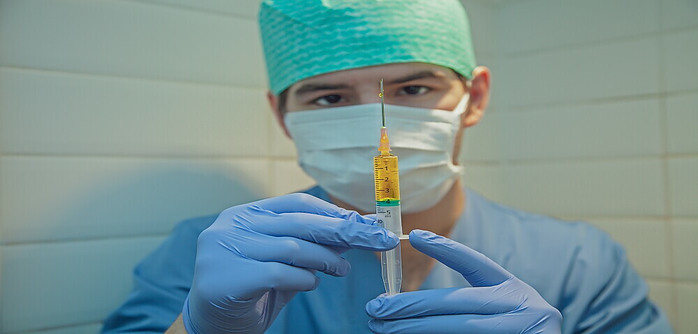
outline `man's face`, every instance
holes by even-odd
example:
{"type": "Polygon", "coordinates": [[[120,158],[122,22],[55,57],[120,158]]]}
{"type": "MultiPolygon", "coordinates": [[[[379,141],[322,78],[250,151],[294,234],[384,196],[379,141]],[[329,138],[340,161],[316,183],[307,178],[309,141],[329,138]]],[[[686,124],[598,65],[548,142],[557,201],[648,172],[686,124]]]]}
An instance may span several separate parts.
{"type": "Polygon", "coordinates": [[[297,82],[287,89],[285,105],[280,109],[289,112],[381,102],[378,93],[380,92],[379,83],[381,77],[384,81],[385,103],[389,104],[432,109],[453,110],[467,91],[464,81],[454,72],[447,68],[436,65],[421,63],[402,63],[368,67],[334,72],[320,75],[297,82]]]}
{"type": "Polygon", "coordinates": [[[469,97],[465,112],[461,119],[461,125],[456,137],[453,153],[453,162],[457,161],[464,129],[477,124],[481,118],[488,104],[489,99],[490,71],[485,67],[476,67],[472,73],[472,80],[467,82],[450,69],[441,66],[423,63],[398,63],[339,71],[320,75],[296,82],[283,93],[283,98],[269,93],[268,98],[277,121],[288,137],[291,137],[284,122],[284,113],[318,109],[380,102],[379,93],[379,80],[384,78],[385,103],[389,104],[431,109],[453,110],[467,92],[469,97]]]}

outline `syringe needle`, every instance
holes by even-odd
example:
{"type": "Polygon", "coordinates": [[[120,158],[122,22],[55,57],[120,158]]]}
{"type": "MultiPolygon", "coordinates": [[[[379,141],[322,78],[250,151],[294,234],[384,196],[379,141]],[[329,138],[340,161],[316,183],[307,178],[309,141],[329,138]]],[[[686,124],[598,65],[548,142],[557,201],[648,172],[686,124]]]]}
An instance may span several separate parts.
{"type": "Polygon", "coordinates": [[[385,119],[384,100],[384,95],[383,80],[381,77],[380,84],[380,91],[379,96],[381,99],[381,103],[382,121],[382,127],[385,127],[385,119]]]}

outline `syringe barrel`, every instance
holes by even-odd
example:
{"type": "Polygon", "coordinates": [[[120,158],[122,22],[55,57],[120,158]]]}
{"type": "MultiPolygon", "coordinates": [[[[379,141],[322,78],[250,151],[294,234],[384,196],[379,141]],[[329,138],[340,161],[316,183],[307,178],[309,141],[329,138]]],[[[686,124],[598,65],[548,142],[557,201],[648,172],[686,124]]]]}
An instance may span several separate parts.
{"type": "MultiPolygon", "coordinates": [[[[388,295],[392,295],[401,292],[402,273],[401,258],[401,246],[399,245],[395,248],[381,253],[381,271],[385,289],[388,295]]],[[[389,230],[398,236],[402,236],[401,212],[399,204],[390,203],[393,205],[378,202],[376,208],[376,220],[378,225],[389,230]]]]}
{"type": "MultiPolygon", "coordinates": [[[[399,182],[398,160],[397,156],[391,155],[386,151],[374,157],[374,173],[375,189],[376,211],[376,218],[378,225],[396,234],[398,237],[403,235],[402,231],[400,201],[399,182]]],[[[402,275],[401,256],[401,246],[399,245],[395,248],[381,253],[381,268],[382,276],[386,292],[390,295],[401,292],[402,275]]]]}

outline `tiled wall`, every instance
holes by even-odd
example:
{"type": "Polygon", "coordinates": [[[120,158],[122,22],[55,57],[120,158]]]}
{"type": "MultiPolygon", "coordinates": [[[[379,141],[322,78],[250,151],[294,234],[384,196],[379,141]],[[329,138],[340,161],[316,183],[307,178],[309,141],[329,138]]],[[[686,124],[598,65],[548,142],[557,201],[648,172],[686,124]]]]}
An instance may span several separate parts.
{"type": "MultiPolygon", "coordinates": [[[[264,96],[266,83],[255,17],[259,0],[209,1],[176,0],[42,1],[0,0],[0,333],[93,333],[105,315],[122,301],[130,287],[130,269],[163,239],[177,221],[257,198],[289,192],[312,183],[296,166],[293,146],[280,132],[268,110],[264,96]]],[[[584,218],[606,230],[627,247],[633,263],[651,284],[652,295],[669,313],[676,328],[687,334],[698,324],[690,312],[698,307],[698,270],[694,258],[698,233],[698,203],[694,190],[698,185],[698,141],[694,124],[698,123],[698,72],[698,5],[692,0],[557,1],[553,0],[477,1],[468,2],[479,61],[494,70],[493,105],[482,123],[468,132],[465,153],[468,183],[489,197],[522,208],[569,218],[584,218]]]]}
{"type": "Polygon", "coordinates": [[[493,69],[493,103],[482,129],[472,129],[465,155],[470,166],[469,183],[499,201],[521,208],[565,218],[587,220],[605,230],[625,246],[634,265],[650,284],[652,298],[666,310],[676,330],[681,333],[698,333],[698,319],[693,315],[698,306],[698,247],[698,102],[698,0],[593,0],[581,1],[527,0],[487,1],[465,2],[468,7],[488,14],[491,25],[484,30],[494,40],[485,44],[492,52],[483,61],[493,69]],[[477,148],[482,142],[488,142],[485,152],[477,148]]]}

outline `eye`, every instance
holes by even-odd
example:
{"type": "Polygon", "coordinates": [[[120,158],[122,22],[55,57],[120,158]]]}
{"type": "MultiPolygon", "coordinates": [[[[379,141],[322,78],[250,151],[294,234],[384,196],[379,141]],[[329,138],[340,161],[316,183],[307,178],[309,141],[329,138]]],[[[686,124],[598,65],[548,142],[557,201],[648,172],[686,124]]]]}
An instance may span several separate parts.
{"type": "Polygon", "coordinates": [[[416,85],[412,85],[410,86],[406,86],[402,88],[399,92],[400,95],[421,95],[427,93],[430,89],[429,87],[416,85]]]}
{"type": "Polygon", "coordinates": [[[342,101],[342,99],[341,95],[334,94],[323,96],[319,98],[318,98],[312,102],[314,103],[321,106],[327,106],[338,103],[342,101]]]}

